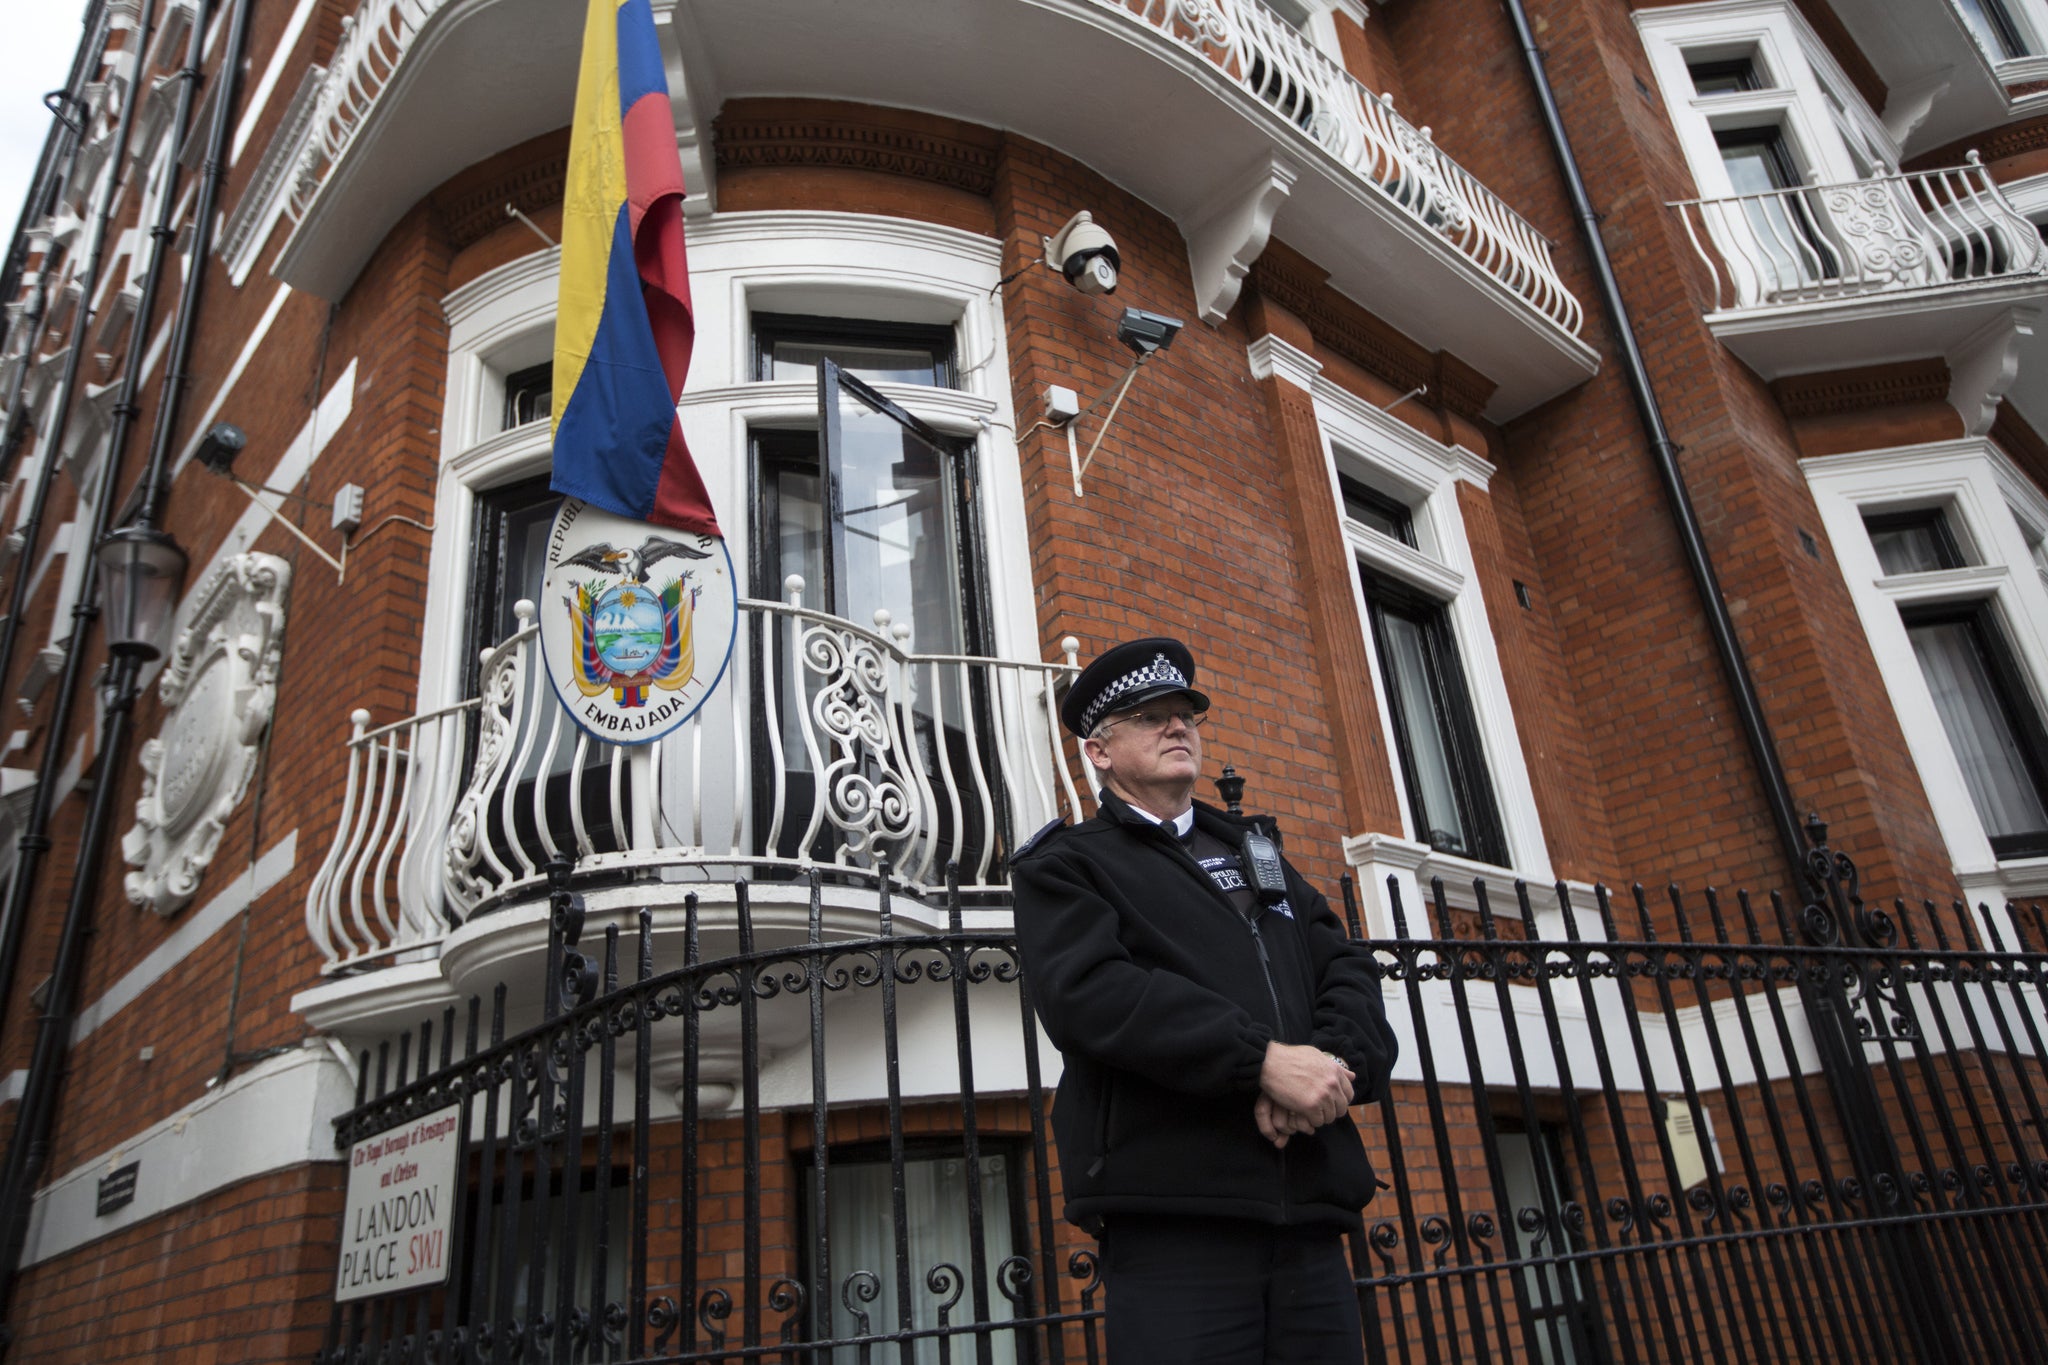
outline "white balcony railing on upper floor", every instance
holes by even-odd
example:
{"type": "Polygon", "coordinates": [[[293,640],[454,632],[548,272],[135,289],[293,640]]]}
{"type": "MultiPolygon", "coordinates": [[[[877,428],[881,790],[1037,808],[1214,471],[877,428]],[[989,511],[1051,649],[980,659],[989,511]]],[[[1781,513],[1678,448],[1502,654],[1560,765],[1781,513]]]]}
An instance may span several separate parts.
{"type": "Polygon", "coordinates": [[[1750,309],[1948,288],[1973,287],[2048,275],[2048,250],[2038,229],[2006,201],[1974,152],[1965,166],[1675,203],[1696,251],[1713,274],[1716,309],[1750,309]]]}
{"type": "Polygon", "coordinates": [[[1375,94],[1292,26],[1254,0],[1100,0],[1135,16],[1207,58],[1248,92],[1276,110],[1306,136],[1446,239],[1462,253],[1565,330],[1576,335],[1582,319],[1580,306],[1556,273],[1546,237],[1433,144],[1429,128],[1417,128],[1396,113],[1390,96],[1375,94]]]}
{"type": "Polygon", "coordinates": [[[788,603],[743,599],[727,677],[698,716],[663,741],[637,749],[594,741],[568,721],[545,676],[531,602],[517,604],[522,629],[483,657],[475,698],[372,729],[368,712],[355,712],[343,799],[331,845],[307,895],[307,928],[332,970],[375,963],[431,944],[472,916],[546,890],[546,863],[557,856],[575,857],[580,871],[660,876],[692,867],[782,875],[816,866],[866,872],[885,856],[892,875],[915,890],[945,884],[951,867],[969,894],[1003,884],[1002,852],[1054,817],[1086,813],[1058,741],[1055,682],[1077,671],[1071,638],[1062,663],[908,653],[906,630],[879,612],[874,630],[802,606],[802,579],[790,578],[788,603]]]}
{"type": "MultiPolygon", "coordinates": [[[[1435,146],[1427,128],[1417,128],[1395,112],[1391,98],[1371,92],[1294,28],[1255,0],[1086,0],[1194,51],[1246,92],[1279,113],[1300,137],[1320,147],[1556,325],[1576,336],[1582,320],[1581,307],[1557,274],[1548,240],[1507,204],[1435,146]]],[[[399,68],[418,33],[452,0],[364,0],[343,22],[341,39],[320,89],[310,137],[296,174],[288,208],[295,222],[304,216],[399,68]]]]}

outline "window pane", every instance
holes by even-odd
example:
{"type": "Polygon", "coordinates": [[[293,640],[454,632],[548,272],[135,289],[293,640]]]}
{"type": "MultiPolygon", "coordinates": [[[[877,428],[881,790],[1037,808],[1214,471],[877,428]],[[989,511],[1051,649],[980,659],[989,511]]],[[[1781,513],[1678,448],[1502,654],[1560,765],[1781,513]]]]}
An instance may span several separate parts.
{"type": "Polygon", "coordinates": [[[1754,62],[1749,57],[1730,60],[1703,62],[1690,64],[1688,69],[1697,93],[1702,96],[1758,90],[1763,87],[1758,79],[1754,62]]]}
{"type": "Polygon", "coordinates": [[[1455,795],[1450,738],[1443,727],[1422,629],[1417,622],[1389,613],[1384,616],[1387,656],[1392,663],[1389,687],[1396,692],[1400,723],[1406,743],[1403,760],[1411,766],[1411,785],[1418,792],[1422,809],[1413,812],[1419,837],[1434,847],[1460,853],[1471,851],[1455,795]]]}
{"type": "Polygon", "coordinates": [[[1958,0],[1964,18],[1980,45],[1996,60],[2007,60],[2028,55],[2026,44],[2009,10],[2001,0],[1958,0]]]}
{"type": "Polygon", "coordinates": [[[911,626],[910,647],[920,653],[962,653],[963,623],[958,538],[944,457],[894,420],[842,395],[842,506],[847,564],[840,566],[849,620],[868,625],[877,609],[889,610],[893,622],[911,626]]]}
{"type": "Polygon", "coordinates": [[[2006,696],[1989,667],[1986,644],[1977,619],[1908,624],[1913,647],[1977,811],[1991,838],[2037,834],[2048,829],[2048,814],[2023,757],[2013,709],[2025,699],[2006,696]]]}
{"type": "Polygon", "coordinates": [[[1872,543],[1884,572],[1889,575],[1936,571],[1946,567],[1932,528],[1923,524],[1871,531],[1872,543]]]}
{"type": "Polygon", "coordinates": [[[1961,567],[1965,562],[1942,509],[1874,514],[1865,517],[1865,525],[1884,573],[1890,575],[1936,571],[1961,567]]]}
{"type": "Polygon", "coordinates": [[[1413,548],[1416,544],[1412,516],[1408,508],[1396,501],[1376,492],[1353,478],[1340,474],[1339,481],[1345,516],[1413,548]]]}
{"type": "Polygon", "coordinates": [[[1740,195],[1789,188],[1792,182],[1784,173],[1782,157],[1773,151],[1778,139],[1774,136],[1767,138],[1747,138],[1723,141],[1720,150],[1734,193],[1740,195]]]}
{"type": "Polygon", "coordinates": [[[509,429],[551,417],[552,385],[552,363],[546,363],[507,376],[502,428],[509,429]]]}
{"type": "MultiPolygon", "coordinates": [[[[805,583],[805,603],[814,607],[822,603],[827,586],[825,526],[820,479],[814,466],[808,470],[784,465],[769,474],[774,481],[778,524],[774,529],[780,573],[771,590],[779,600],[785,597],[780,583],[791,574],[801,575],[805,583]]],[[[808,770],[809,762],[799,718],[798,673],[785,667],[781,672],[781,722],[784,765],[794,770],[808,770]]]]}
{"type": "MultiPolygon", "coordinates": [[[[853,1335],[860,1326],[844,1306],[849,1299],[867,1313],[871,1333],[898,1331],[898,1293],[890,1164],[881,1161],[831,1162],[828,1166],[827,1244],[829,1248],[831,1335],[853,1335]],[[851,1277],[864,1271],[878,1281],[879,1296],[863,1305],[861,1293],[841,1294],[851,1277]]],[[[913,1328],[936,1328],[939,1305],[954,1296],[951,1288],[941,1295],[929,1289],[927,1277],[940,1266],[951,1266],[960,1295],[948,1313],[949,1325],[973,1321],[972,1231],[968,1214],[967,1162],[958,1156],[905,1161],[905,1198],[911,1290],[910,1315],[913,1328]]],[[[997,1286],[997,1272],[1014,1247],[1006,1155],[991,1152],[981,1159],[982,1240],[987,1268],[985,1287],[991,1320],[1013,1318],[1014,1310],[997,1286]]],[[[1013,1335],[999,1332],[990,1338],[994,1359],[1008,1365],[1018,1357],[1013,1335]]],[[[914,1358],[922,1365],[936,1365],[941,1356],[939,1339],[929,1337],[917,1343],[914,1358]]],[[[949,1356],[956,1361],[976,1358],[971,1335],[952,1339],[949,1356]]],[[[805,1171],[805,1207],[813,1206],[816,1167],[805,1171]]],[[[860,1352],[850,1347],[831,1354],[833,1361],[854,1362],[860,1352]]],[[[815,1331],[825,1326],[821,1314],[815,1331]]],[[[807,1275],[815,1282],[815,1265],[807,1275]]]]}
{"type": "Polygon", "coordinates": [[[1718,133],[1717,140],[1734,195],[1759,197],[1742,199],[1742,212],[1753,238],[1752,256],[1767,294],[1836,276],[1838,270],[1833,252],[1824,243],[1804,196],[1771,192],[1796,189],[1801,183],[1796,164],[1781,134],[1773,128],[1718,133]]]}
{"type": "Polygon", "coordinates": [[[932,385],[938,383],[935,358],[929,349],[839,344],[811,344],[780,340],[771,347],[771,380],[815,380],[818,362],[828,358],[848,372],[868,382],[890,382],[932,385]]]}

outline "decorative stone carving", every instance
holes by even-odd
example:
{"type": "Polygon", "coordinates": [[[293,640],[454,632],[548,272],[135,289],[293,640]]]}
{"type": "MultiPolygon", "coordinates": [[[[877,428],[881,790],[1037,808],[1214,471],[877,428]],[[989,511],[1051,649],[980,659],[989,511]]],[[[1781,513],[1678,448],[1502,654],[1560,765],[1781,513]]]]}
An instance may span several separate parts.
{"type": "Polygon", "coordinates": [[[172,650],[157,689],[168,710],[159,735],[143,745],[140,758],[145,776],[134,825],[123,838],[123,854],[131,868],[124,885],[130,902],[170,916],[190,902],[216,852],[225,824],[246,790],[273,709],[290,573],[289,563],[269,554],[243,553],[223,561],[201,586],[191,618],[172,650]]]}

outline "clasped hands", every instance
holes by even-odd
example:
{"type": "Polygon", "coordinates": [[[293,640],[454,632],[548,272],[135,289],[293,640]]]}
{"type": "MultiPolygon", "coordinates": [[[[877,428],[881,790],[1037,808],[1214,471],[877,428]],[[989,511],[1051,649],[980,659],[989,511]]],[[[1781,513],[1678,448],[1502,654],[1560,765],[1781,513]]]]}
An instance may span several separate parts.
{"type": "Polygon", "coordinates": [[[1260,1134],[1282,1150],[1294,1134],[1308,1134],[1342,1116],[1352,1101],[1355,1075],[1341,1059],[1311,1046],[1291,1045],[1275,1041],[1268,1045],[1260,1075],[1260,1093],[1253,1110],[1260,1134]]]}

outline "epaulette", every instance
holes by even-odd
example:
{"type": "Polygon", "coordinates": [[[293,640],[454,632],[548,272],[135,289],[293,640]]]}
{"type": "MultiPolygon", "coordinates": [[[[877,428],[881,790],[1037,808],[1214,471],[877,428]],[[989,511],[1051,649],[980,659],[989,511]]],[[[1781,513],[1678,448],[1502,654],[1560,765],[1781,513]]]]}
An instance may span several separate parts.
{"type": "Polygon", "coordinates": [[[1055,830],[1064,827],[1067,822],[1064,816],[1053,819],[1021,843],[1012,854],[1009,861],[1013,863],[1029,854],[1042,839],[1055,830]]]}

